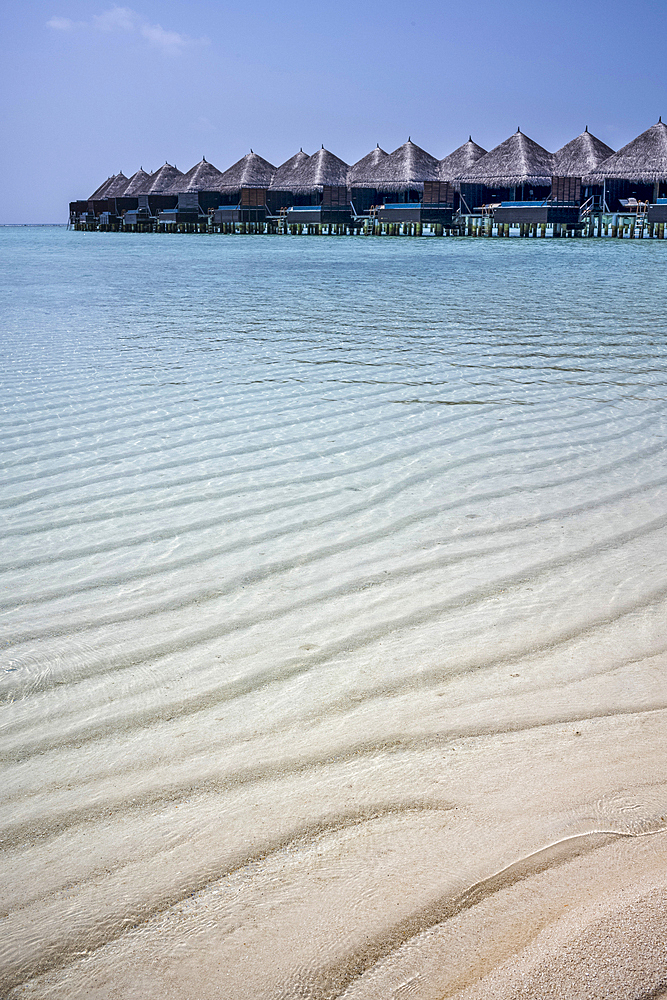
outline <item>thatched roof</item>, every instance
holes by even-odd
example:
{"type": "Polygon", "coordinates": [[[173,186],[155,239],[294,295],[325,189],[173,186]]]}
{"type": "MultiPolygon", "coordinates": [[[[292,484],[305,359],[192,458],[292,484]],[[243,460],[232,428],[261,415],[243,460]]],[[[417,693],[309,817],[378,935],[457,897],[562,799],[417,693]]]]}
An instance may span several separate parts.
{"type": "Polygon", "coordinates": [[[129,181],[121,171],[113,179],[112,183],[106,190],[103,197],[106,198],[110,198],[121,197],[124,193],[128,185],[129,181]]]}
{"type": "Polygon", "coordinates": [[[452,181],[462,173],[472,167],[487,151],[476,143],[469,136],[469,140],[445,157],[439,161],[438,173],[440,181],[452,181]]]}
{"type": "Polygon", "coordinates": [[[349,165],[323,147],[302,162],[292,175],[290,191],[297,194],[306,194],[317,190],[321,190],[323,186],[339,186],[346,187],[349,165]]]}
{"type": "Polygon", "coordinates": [[[218,191],[222,174],[217,168],[202,158],[202,160],[174,182],[168,193],[175,194],[189,192],[195,192],[218,191]]]}
{"type": "Polygon", "coordinates": [[[377,188],[377,176],[379,167],[389,154],[378,146],[350,167],[348,173],[348,186],[352,188],[377,188]]]}
{"type": "Polygon", "coordinates": [[[667,179],[667,125],[661,120],[607,159],[586,178],[600,183],[605,179],[623,179],[643,183],[653,183],[667,179]]]}
{"type": "Polygon", "coordinates": [[[237,191],[244,188],[267,189],[276,171],[276,167],[251,150],[223,173],[218,190],[225,191],[237,191]]]}
{"type": "Polygon", "coordinates": [[[150,185],[147,191],[142,193],[155,194],[164,194],[176,188],[177,184],[184,177],[183,173],[173,166],[166,162],[160,168],[151,175],[151,180],[150,185]]]}
{"type": "Polygon", "coordinates": [[[106,192],[110,187],[116,178],[116,175],[111,175],[92,193],[88,200],[90,201],[97,200],[103,200],[106,196],[106,192]]]}
{"type": "Polygon", "coordinates": [[[310,156],[301,150],[282,164],[277,168],[270,185],[270,190],[291,191],[293,179],[304,162],[308,160],[310,156]]]}
{"type": "Polygon", "coordinates": [[[424,181],[438,180],[438,160],[410,140],[387,156],[378,166],[376,187],[381,191],[394,192],[409,190],[423,190],[424,181]]]}
{"type": "Polygon", "coordinates": [[[149,189],[151,181],[151,175],[147,173],[141,168],[130,177],[130,179],[123,193],[123,197],[129,197],[147,193],[149,189]]]}
{"type": "Polygon", "coordinates": [[[461,182],[487,185],[489,187],[509,187],[521,184],[531,184],[537,186],[550,186],[553,172],[553,155],[518,130],[513,135],[480,158],[472,167],[461,172],[457,179],[461,182]]]}
{"type": "Polygon", "coordinates": [[[554,162],[553,171],[555,176],[582,177],[592,172],[605,160],[614,153],[613,149],[591,134],[586,126],[585,131],[562,147],[554,155],[554,162]]]}

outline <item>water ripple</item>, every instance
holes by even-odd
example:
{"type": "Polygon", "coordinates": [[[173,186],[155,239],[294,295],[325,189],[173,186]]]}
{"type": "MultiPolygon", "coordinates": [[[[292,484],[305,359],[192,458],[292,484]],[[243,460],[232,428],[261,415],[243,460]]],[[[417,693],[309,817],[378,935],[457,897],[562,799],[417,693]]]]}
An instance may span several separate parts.
{"type": "Polygon", "coordinates": [[[664,749],[667,589],[660,555],[667,539],[667,355],[662,336],[662,243],[637,248],[624,241],[515,241],[116,237],[55,230],[0,232],[8,279],[0,289],[4,336],[0,583],[0,726],[3,937],[0,982],[9,996],[85,997],[92,981],[129,998],[200,997],[224,967],[228,995],[262,999],[358,996],[394,961],[391,996],[440,996],[417,959],[423,940],[466,916],[482,949],[485,906],[522,882],[530,887],[616,850],[638,859],[643,833],[661,843],[667,809],[664,749]],[[638,282],[658,291],[637,303],[638,282]]]}

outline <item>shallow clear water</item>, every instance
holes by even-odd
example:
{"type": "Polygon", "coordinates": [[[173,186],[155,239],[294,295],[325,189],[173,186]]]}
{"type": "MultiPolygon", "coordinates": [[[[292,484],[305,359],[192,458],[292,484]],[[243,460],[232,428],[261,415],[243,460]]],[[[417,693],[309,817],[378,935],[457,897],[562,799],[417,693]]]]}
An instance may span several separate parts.
{"type": "MultiPolygon", "coordinates": [[[[608,834],[638,835],[664,827],[665,778],[667,461],[666,250],[655,242],[125,235],[0,229],[3,344],[0,740],[3,864],[2,986],[37,996],[127,996],[332,997],[445,996],[425,951],[470,890],[555,844],[599,845],[608,834]]],[[[476,948],[475,927],[459,946],[465,956],[476,948]]]]}

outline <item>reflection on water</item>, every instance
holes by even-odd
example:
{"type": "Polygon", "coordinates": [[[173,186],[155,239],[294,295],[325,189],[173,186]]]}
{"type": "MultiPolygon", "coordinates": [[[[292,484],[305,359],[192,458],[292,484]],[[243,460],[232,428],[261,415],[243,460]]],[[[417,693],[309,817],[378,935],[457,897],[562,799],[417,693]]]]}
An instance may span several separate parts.
{"type": "Polygon", "coordinates": [[[525,882],[550,900],[567,896],[554,871],[583,872],[592,852],[630,852],[665,825],[664,750],[667,585],[660,556],[667,532],[663,246],[652,243],[172,237],[4,230],[0,245],[9,279],[0,291],[5,333],[1,581],[3,623],[0,725],[3,868],[2,984],[23,996],[123,996],[336,997],[443,997],[467,986],[520,944],[543,917],[525,917],[523,938],[494,937],[507,887],[525,882]],[[487,922],[489,950],[476,964],[479,920],[487,922]],[[461,923],[463,944],[454,963],[450,936],[461,923]],[[458,971],[442,982],[443,947],[458,971]]]}

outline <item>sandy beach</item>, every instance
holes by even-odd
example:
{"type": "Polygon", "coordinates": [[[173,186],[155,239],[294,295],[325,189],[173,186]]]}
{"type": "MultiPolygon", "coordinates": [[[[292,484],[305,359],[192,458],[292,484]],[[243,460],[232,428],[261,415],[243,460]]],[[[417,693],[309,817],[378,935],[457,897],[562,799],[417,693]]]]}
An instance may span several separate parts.
{"type": "MultiPolygon", "coordinates": [[[[663,814],[648,814],[646,804],[664,795],[664,765],[648,784],[645,761],[663,754],[664,710],[545,727],[457,742],[445,749],[375,754],[361,767],[358,760],[318,767],[305,781],[277,779],[236,798],[236,839],[227,815],[228,838],[218,862],[232,869],[231,854],[247,845],[250,809],[256,825],[278,832],[277,802],[287,814],[282,842],[191,896],[61,970],[37,978],[10,996],[107,998],[248,997],[365,1000],[506,997],[648,997],[665,982],[665,882],[667,841],[663,814]],[[373,780],[369,771],[380,771],[375,816],[350,815],[348,796],[368,794],[373,780]],[[559,815],[563,839],[527,853],[537,840],[548,800],[550,816],[559,815]],[[310,830],[289,837],[299,807],[310,815],[310,830]],[[436,777],[435,760],[444,753],[461,758],[436,777]],[[406,767],[414,782],[413,795],[387,794],[387,786],[406,788],[406,767]],[[499,839],[510,864],[495,872],[489,868],[499,853],[499,839]],[[598,832],[577,833],[595,826],[595,818],[583,804],[598,801],[598,832]],[[617,790],[614,802],[603,800],[610,780],[617,790]],[[318,829],[312,819],[315,802],[319,802],[318,829]],[[507,776],[511,775],[513,795],[506,796],[507,776]]],[[[178,867],[195,852],[211,857],[212,843],[191,834],[186,850],[173,849],[171,864],[178,867]]],[[[122,873],[123,880],[171,877],[149,858],[122,873]]],[[[45,930],[62,907],[43,905],[25,912],[45,930]]],[[[63,949],[63,926],[54,926],[54,946],[63,949]]],[[[99,889],[92,886],[91,913],[100,906],[99,889]]],[[[26,940],[29,924],[17,932],[26,940]]]]}

